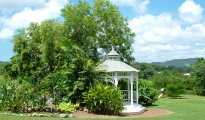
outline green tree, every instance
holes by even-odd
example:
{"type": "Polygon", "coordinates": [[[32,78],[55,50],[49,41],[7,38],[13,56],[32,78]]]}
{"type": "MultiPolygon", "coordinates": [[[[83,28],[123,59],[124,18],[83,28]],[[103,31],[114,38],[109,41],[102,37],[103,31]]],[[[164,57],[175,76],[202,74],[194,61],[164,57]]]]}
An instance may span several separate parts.
{"type": "Polygon", "coordinates": [[[76,101],[82,98],[82,92],[88,91],[88,88],[93,82],[97,75],[95,65],[83,50],[69,39],[64,36],[63,24],[52,20],[47,20],[40,24],[32,23],[29,27],[25,29],[20,31],[14,38],[14,51],[16,54],[12,59],[10,64],[10,73],[15,73],[13,78],[17,78],[21,77],[28,81],[35,86],[38,92],[44,92],[46,91],[50,93],[52,97],[56,98],[67,95],[72,101],[76,101]]]}
{"type": "Polygon", "coordinates": [[[150,79],[154,76],[155,72],[153,69],[146,69],[140,73],[140,78],[145,79],[150,79]]]}
{"type": "Polygon", "coordinates": [[[3,75],[5,72],[5,66],[9,63],[5,62],[1,62],[0,60],[0,75],[3,75]]]}
{"type": "Polygon", "coordinates": [[[170,97],[177,98],[178,97],[182,97],[180,95],[185,93],[185,86],[183,84],[179,83],[171,83],[167,85],[166,88],[166,95],[170,97]]]}
{"type": "Polygon", "coordinates": [[[153,82],[156,87],[156,88],[160,89],[163,88],[167,88],[165,87],[169,84],[175,84],[179,83],[180,84],[184,84],[185,87],[189,87],[188,84],[187,84],[189,79],[188,79],[182,75],[181,76],[177,76],[174,72],[173,74],[172,71],[166,70],[167,71],[163,71],[160,73],[155,74],[153,78],[152,77],[153,82]]]}
{"type": "Polygon", "coordinates": [[[131,56],[132,52],[131,44],[133,43],[134,35],[128,26],[128,23],[126,19],[122,17],[122,16],[115,6],[111,4],[108,0],[95,0],[94,5],[90,5],[88,2],[84,2],[80,1],[79,3],[75,5],[71,4],[67,4],[63,10],[62,8],[62,14],[65,20],[64,25],[65,23],[65,30],[67,37],[71,39],[71,41],[81,47],[86,54],[93,60],[95,61],[99,61],[100,55],[104,52],[108,52],[110,51],[112,46],[114,46],[117,52],[121,54],[122,58],[121,59],[126,62],[130,62],[134,60],[135,59],[131,56]],[[100,52],[98,51],[101,50],[100,52]]]}
{"type": "Polygon", "coordinates": [[[203,58],[199,58],[201,59],[198,59],[197,63],[195,63],[192,67],[192,73],[195,79],[195,92],[200,95],[205,95],[205,73],[204,75],[205,71],[205,59],[203,58]]]}
{"type": "MultiPolygon", "coordinates": [[[[29,27],[18,31],[18,34],[13,37],[14,46],[13,50],[15,53],[15,54],[11,59],[10,65],[8,65],[7,71],[10,75],[10,76],[14,78],[21,77],[26,78],[24,77],[30,76],[39,68],[37,67],[41,67],[39,54],[40,54],[39,46],[41,42],[40,39],[40,35],[38,34],[39,30],[39,25],[35,23],[31,23],[29,27]]],[[[34,78],[36,80],[35,78],[30,77],[31,82],[34,82],[34,78]]]]}

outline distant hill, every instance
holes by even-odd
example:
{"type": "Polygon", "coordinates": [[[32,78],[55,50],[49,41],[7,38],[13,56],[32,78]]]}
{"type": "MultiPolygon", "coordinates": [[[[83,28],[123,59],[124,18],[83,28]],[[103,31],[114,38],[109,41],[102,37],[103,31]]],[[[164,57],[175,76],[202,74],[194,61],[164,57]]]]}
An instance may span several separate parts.
{"type": "Polygon", "coordinates": [[[155,64],[169,66],[173,66],[183,70],[189,70],[190,69],[192,64],[196,63],[196,62],[198,58],[189,58],[185,59],[176,59],[168,61],[162,62],[154,62],[151,64],[155,64]]]}

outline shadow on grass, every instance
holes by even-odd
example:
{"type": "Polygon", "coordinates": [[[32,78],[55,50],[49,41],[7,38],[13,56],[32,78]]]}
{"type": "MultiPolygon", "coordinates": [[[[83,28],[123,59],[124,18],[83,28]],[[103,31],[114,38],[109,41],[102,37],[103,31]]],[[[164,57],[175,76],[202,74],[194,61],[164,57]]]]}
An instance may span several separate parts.
{"type": "Polygon", "coordinates": [[[150,105],[142,105],[145,107],[155,107],[160,105],[154,104],[150,105]]]}
{"type": "Polygon", "coordinates": [[[167,97],[170,99],[189,99],[184,96],[178,96],[176,97],[167,97]]]}

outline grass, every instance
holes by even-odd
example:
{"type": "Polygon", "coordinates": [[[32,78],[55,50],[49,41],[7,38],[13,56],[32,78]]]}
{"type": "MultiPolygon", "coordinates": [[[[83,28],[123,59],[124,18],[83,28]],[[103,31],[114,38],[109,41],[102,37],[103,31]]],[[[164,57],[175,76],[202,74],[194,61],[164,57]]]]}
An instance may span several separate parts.
{"type": "MultiPolygon", "coordinates": [[[[205,115],[204,111],[205,107],[205,97],[190,95],[185,95],[183,98],[179,99],[162,98],[160,99],[154,104],[157,104],[151,107],[155,108],[159,108],[168,110],[174,112],[173,114],[169,115],[162,116],[149,118],[129,119],[127,120],[203,120],[205,119],[205,115]]],[[[66,119],[48,118],[39,118],[23,117],[0,115],[0,120],[28,120],[26,119],[33,120],[66,120],[66,119]]],[[[74,120],[80,120],[75,118],[74,120]]],[[[69,120],[71,120],[70,117],[69,120]]],[[[117,120],[116,117],[115,120],[117,120]]],[[[96,119],[91,119],[94,120],[96,119]]],[[[122,119],[121,117],[120,119],[122,119]]],[[[109,120],[111,120],[110,118],[109,120]]]]}
{"type": "Polygon", "coordinates": [[[170,115],[158,117],[150,119],[151,120],[204,120],[205,116],[204,112],[205,104],[205,97],[199,96],[189,95],[187,95],[180,99],[175,99],[163,98],[157,101],[156,104],[160,106],[156,106],[155,108],[159,108],[168,110],[173,112],[175,113],[170,115]]]}

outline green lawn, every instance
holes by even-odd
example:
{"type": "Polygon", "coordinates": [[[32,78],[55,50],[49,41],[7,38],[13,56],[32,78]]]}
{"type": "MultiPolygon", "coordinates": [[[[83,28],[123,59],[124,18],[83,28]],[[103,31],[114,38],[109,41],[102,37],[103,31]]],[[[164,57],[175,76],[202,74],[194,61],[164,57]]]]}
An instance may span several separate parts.
{"type": "MultiPolygon", "coordinates": [[[[182,99],[173,99],[163,98],[159,99],[156,103],[157,106],[152,106],[155,108],[159,108],[169,110],[175,113],[172,113],[174,114],[162,116],[150,118],[141,118],[138,120],[204,120],[205,118],[205,111],[204,113],[205,107],[205,97],[195,96],[191,95],[187,95],[182,99]]],[[[26,119],[33,120],[65,120],[67,119],[62,119],[52,118],[54,119],[48,118],[40,118],[22,117],[10,116],[0,115],[0,120],[28,120],[26,119]]],[[[131,120],[137,120],[135,119],[128,119],[131,120]]],[[[77,120],[79,119],[74,119],[77,120]]],[[[94,118],[93,120],[95,120],[94,118]]]]}
{"type": "Polygon", "coordinates": [[[169,115],[165,116],[157,117],[149,120],[204,120],[205,118],[205,111],[204,113],[205,107],[205,97],[189,95],[185,95],[183,99],[173,99],[163,98],[157,101],[156,104],[159,105],[154,108],[159,108],[168,110],[174,112],[174,114],[169,115]]]}

